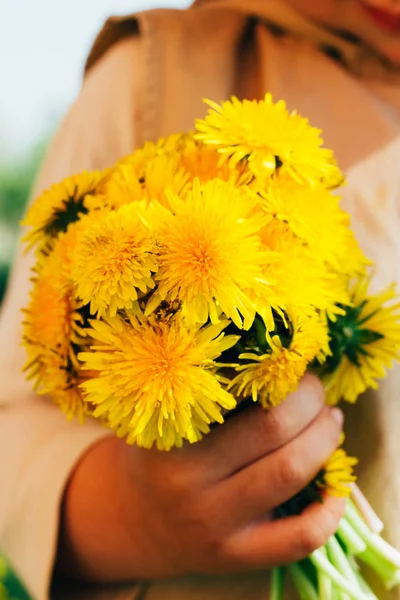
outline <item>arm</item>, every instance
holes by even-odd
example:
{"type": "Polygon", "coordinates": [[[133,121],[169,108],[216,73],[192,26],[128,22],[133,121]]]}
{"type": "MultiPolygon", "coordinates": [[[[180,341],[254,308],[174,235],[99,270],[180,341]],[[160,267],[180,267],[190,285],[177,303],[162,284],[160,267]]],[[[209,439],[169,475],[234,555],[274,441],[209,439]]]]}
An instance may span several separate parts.
{"type": "MultiPolygon", "coordinates": [[[[273,522],[267,517],[275,507],[296,493],[316,475],[339,441],[341,425],[337,412],[323,407],[323,390],[314,378],[307,377],[293,397],[274,411],[266,412],[257,406],[216,429],[201,442],[169,453],[130,448],[89,421],[84,427],[66,423],[58,408],[34,397],[20,375],[22,357],[18,350],[19,306],[26,303],[29,260],[23,258],[17,263],[1,322],[2,348],[0,358],[2,378],[8,382],[1,392],[3,407],[0,417],[0,452],[9,457],[8,464],[0,464],[0,477],[7,482],[7,498],[0,497],[0,544],[19,570],[36,598],[44,600],[59,539],[58,565],[68,576],[94,582],[108,582],[179,575],[189,573],[221,573],[262,568],[301,558],[325,542],[335,530],[343,510],[343,502],[335,499],[312,507],[305,515],[273,522]],[[58,536],[61,499],[61,528],[58,536]]],[[[138,40],[131,39],[119,44],[100,61],[86,81],[81,95],[57,135],[36,191],[73,172],[109,166],[120,156],[132,150],[135,144],[135,124],[134,100],[137,96],[137,80],[132,77],[137,61],[138,40]]]]}
{"type": "MultiPolygon", "coordinates": [[[[20,252],[14,268],[10,284],[0,317],[0,454],[0,479],[3,483],[0,498],[0,548],[9,558],[29,588],[33,596],[39,600],[46,598],[57,543],[59,507],[67,479],[80,457],[108,433],[90,420],[82,427],[74,423],[67,423],[61,412],[46,399],[38,399],[32,392],[21,371],[25,358],[20,342],[21,307],[27,303],[32,256],[20,252]]],[[[140,42],[138,38],[130,38],[115,45],[92,69],[85,80],[81,94],[65,118],[53,142],[34,189],[33,196],[63,178],[77,172],[111,166],[116,160],[134,149],[136,141],[134,99],[137,95],[140,42]]]]}

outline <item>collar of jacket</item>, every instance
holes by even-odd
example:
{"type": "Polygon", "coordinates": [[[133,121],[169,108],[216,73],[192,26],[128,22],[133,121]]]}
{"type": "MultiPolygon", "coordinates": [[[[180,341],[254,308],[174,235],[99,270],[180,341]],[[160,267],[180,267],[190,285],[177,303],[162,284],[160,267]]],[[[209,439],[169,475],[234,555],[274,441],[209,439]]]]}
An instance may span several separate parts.
{"type": "Polygon", "coordinates": [[[400,67],[391,63],[370,46],[361,41],[349,39],[305,17],[296,11],[287,3],[283,0],[195,0],[189,10],[201,9],[218,9],[222,8],[233,9],[255,17],[269,25],[277,26],[283,31],[295,37],[303,39],[312,44],[337,57],[346,67],[350,71],[357,76],[382,79],[387,81],[400,82],[400,67]]]}

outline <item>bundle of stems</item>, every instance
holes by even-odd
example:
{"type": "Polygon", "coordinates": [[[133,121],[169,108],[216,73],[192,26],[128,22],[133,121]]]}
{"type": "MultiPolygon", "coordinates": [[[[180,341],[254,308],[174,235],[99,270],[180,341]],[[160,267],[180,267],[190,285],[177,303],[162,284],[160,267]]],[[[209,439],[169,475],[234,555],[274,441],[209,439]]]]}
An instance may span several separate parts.
{"type": "Polygon", "coordinates": [[[269,600],[284,600],[285,581],[290,578],[301,600],[379,600],[366,581],[361,571],[362,565],[367,565],[379,578],[387,589],[391,589],[400,583],[400,553],[383,539],[380,534],[383,528],[383,524],[357,486],[352,484],[352,494],[348,500],[345,513],[334,536],[329,539],[326,545],[315,551],[306,560],[283,567],[278,567],[273,570],[272,574],[269,600]]]}

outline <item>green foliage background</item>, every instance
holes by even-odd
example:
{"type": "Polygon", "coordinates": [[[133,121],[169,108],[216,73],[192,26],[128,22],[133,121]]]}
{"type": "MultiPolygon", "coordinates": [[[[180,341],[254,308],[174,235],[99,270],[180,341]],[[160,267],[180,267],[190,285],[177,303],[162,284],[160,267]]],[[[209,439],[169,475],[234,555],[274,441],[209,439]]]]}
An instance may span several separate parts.
{"type": "Polygon", "coordinates": [[[12,570],[5,558],[0,556],[0,600],[31,600],[29,595],[24,586],[12,570]]]}

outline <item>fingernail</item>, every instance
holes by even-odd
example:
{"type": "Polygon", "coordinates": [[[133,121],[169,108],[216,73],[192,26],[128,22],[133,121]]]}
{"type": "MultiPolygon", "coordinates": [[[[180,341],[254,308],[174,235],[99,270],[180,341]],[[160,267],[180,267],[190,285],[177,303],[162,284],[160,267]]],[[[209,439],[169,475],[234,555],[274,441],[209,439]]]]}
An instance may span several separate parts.
{"type": "Polygon", "coordinates": [[[343,424],[344,416],[342,410],[341,410],[338,408],[335,408],[331,409],[331,415],[334,420],[341,426],[343,424]]]}

